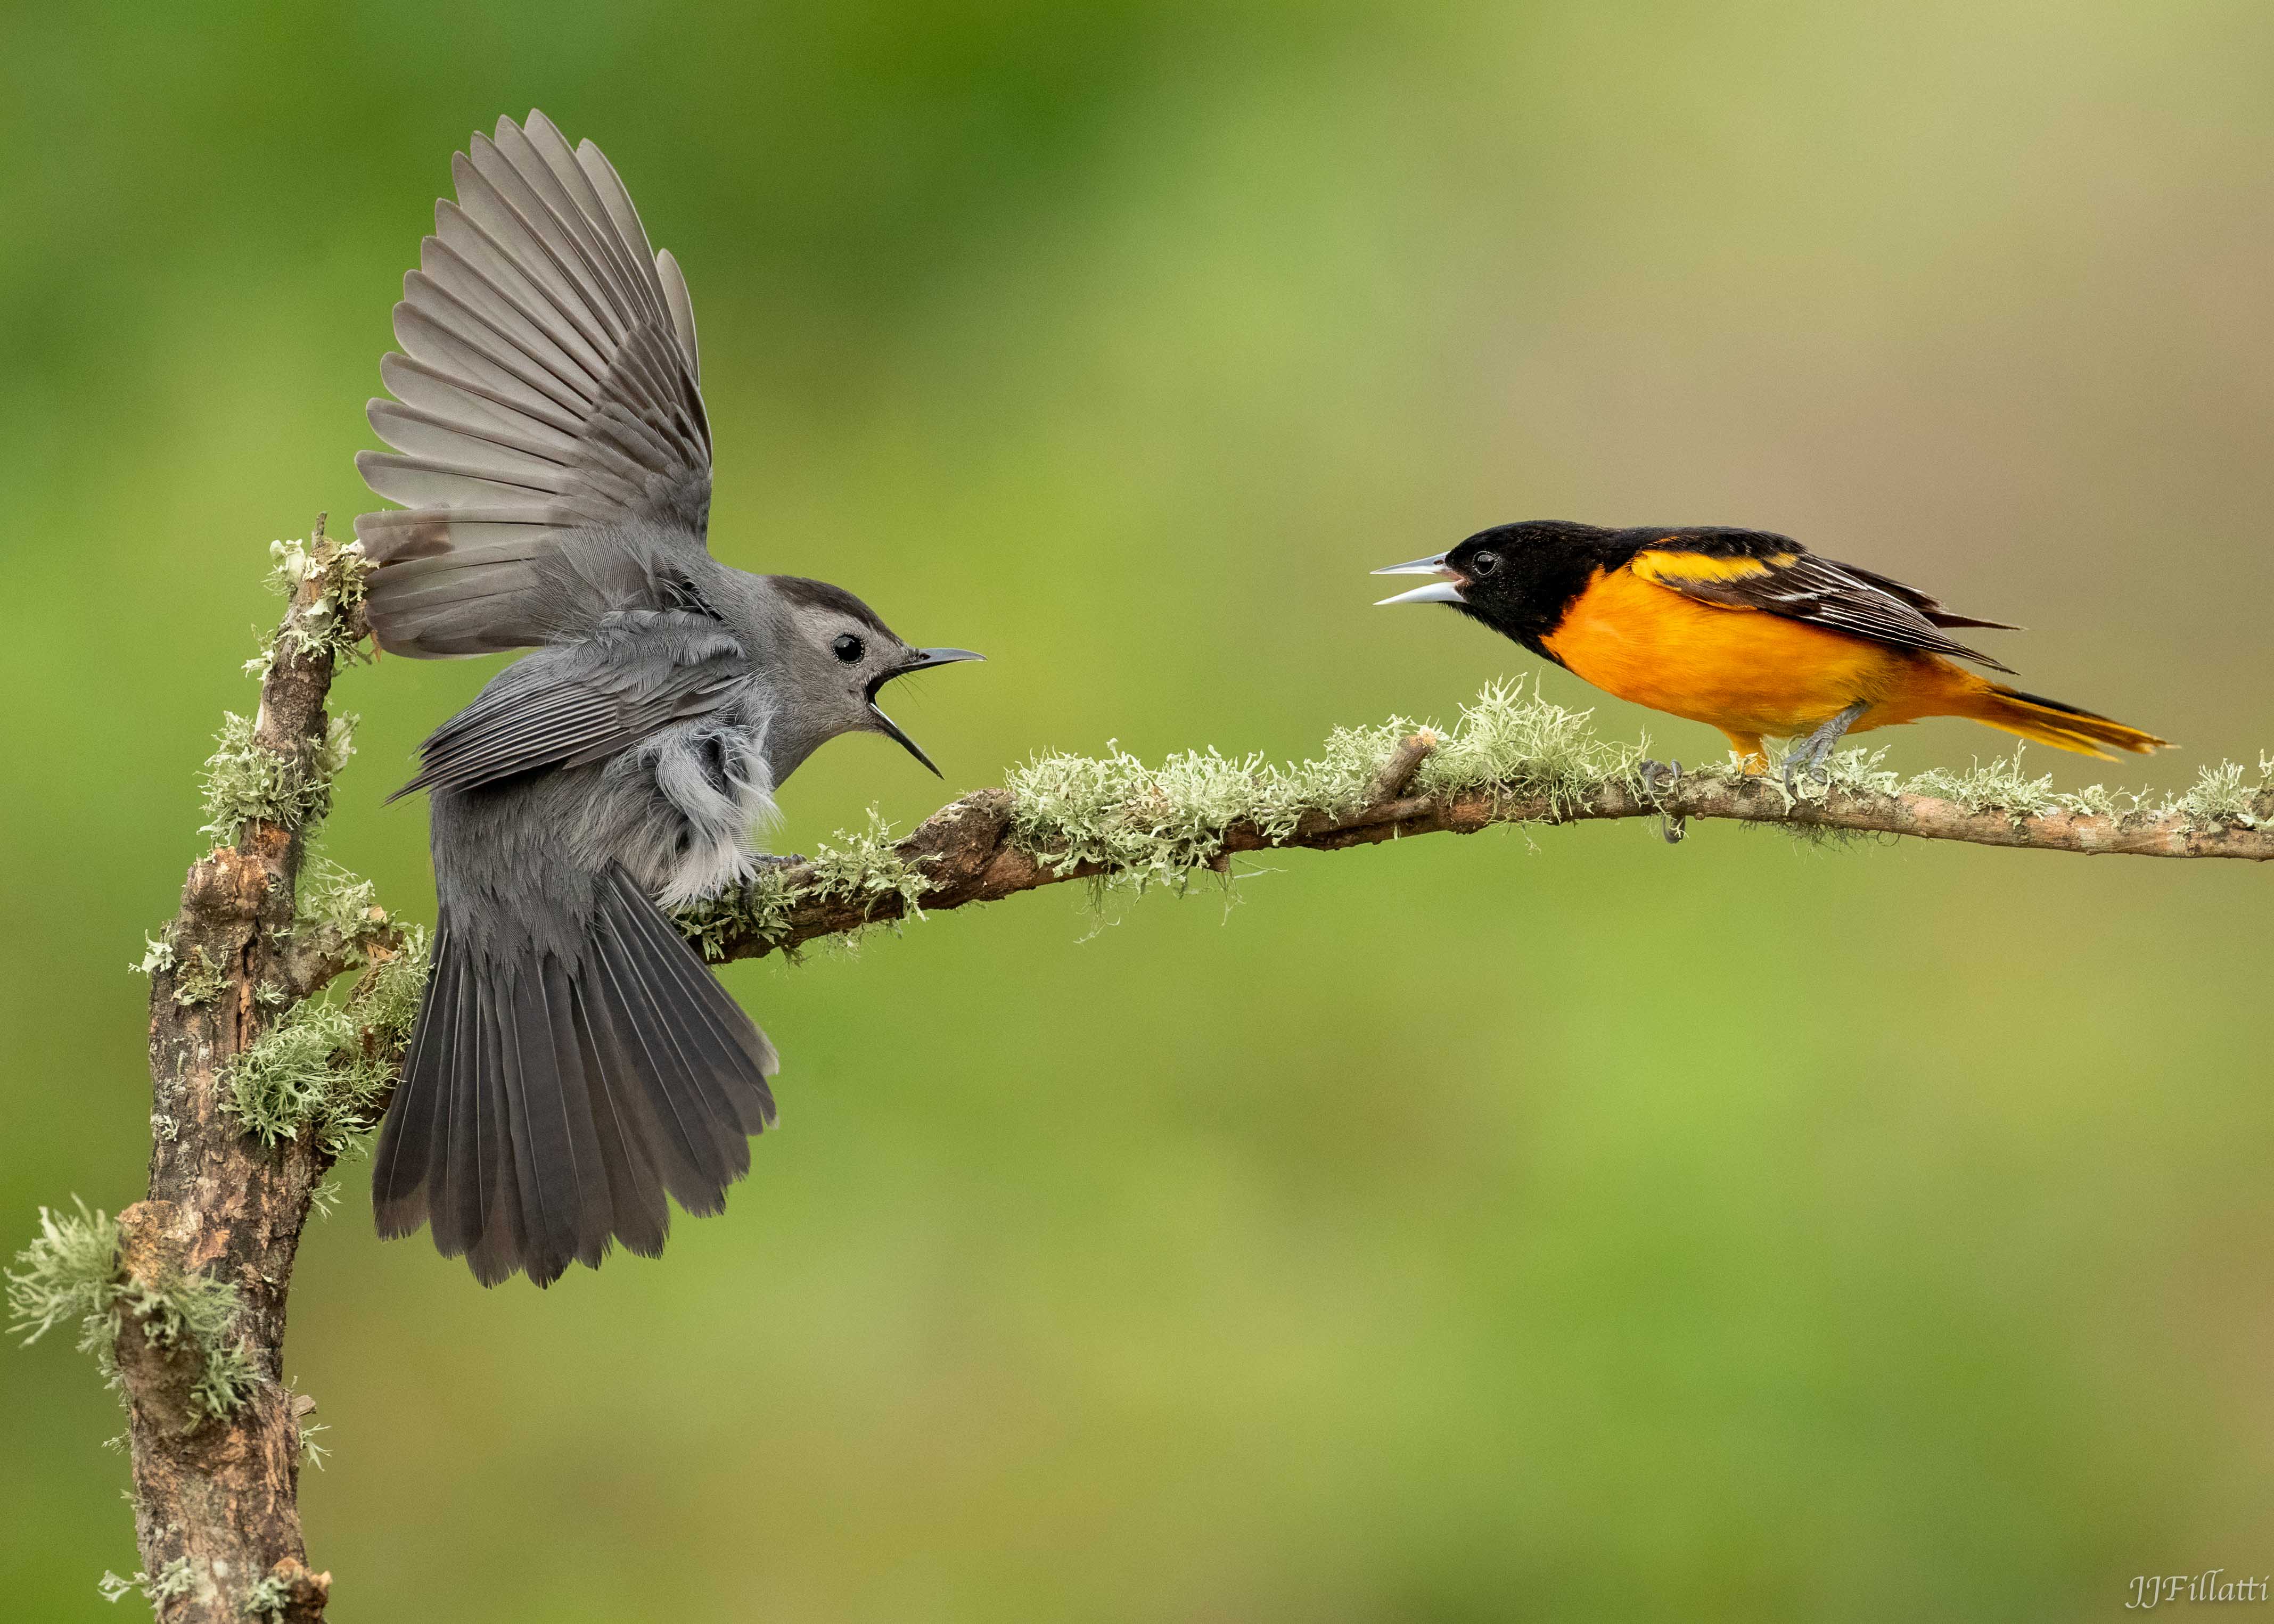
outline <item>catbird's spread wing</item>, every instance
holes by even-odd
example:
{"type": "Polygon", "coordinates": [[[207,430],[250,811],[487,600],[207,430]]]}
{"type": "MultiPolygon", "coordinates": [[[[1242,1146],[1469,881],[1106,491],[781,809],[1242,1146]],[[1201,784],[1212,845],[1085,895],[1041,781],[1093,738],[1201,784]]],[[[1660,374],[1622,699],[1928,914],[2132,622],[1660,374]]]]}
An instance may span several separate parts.
{"type": "Polygon", "coordinates": [[[370,582],[368,615],[379,643],[388,651],[423,657],[474,655],[582,635],[612,610],[667,606],[690,574],[710,568],[704,541],[711,488],[711,454],[690,299],[675,260],[653,250],[616,170],[590,140],[573,150],[550,121],[533,110],[523,128],[501,118],[493,142],[477,135],[452,163],[457,201],[442,200],[394,318],[401,353],[384,357],[381,379],[397,398],[370,402],[371,424],[400,455],[364,452],[357,464],[375,492],[409,507],[358,517],[356,534],[378,568],[370,582]]]}
{"type": "Polygon", "coordinates": [[[634,612],[610,615],[593,636],[573,648],[526,658],[494,679],[471,705],[438,730],[422,745],[422,771],[389,800],[424,788],[461,792],[543,768],[578,766],[606,759],[672,723],[702,715],[728,702],[750,673],[741,644],[712,622],[688,613],[634,612]]]}
{"type": "Polygon", "coordinates": [[[1971,660],[2001,671],[2009,669],[1996,660],[1944,635],[1942,627],[1978,626],[2011,629],[1999,623],[1953,615],[1925,594],[1891,579],[1810,553],[1789,538],[1761,532],[1718,531],[1672,535],[1637,553],[1629,565],[1634,574],[1698,601],[1731,609],[1762,611],[1893,646],[1971,660]]]}

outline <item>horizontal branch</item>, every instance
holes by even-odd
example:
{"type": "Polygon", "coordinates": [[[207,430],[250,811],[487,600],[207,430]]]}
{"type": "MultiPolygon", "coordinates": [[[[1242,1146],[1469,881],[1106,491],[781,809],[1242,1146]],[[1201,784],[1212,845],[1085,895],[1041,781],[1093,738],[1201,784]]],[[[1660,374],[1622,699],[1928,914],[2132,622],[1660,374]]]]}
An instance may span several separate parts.
{"type": "Polygon", "coordinates": [[[2163,802],[2099,791],[2063,796],[2006,758],[1968,775],[1931,774],[1902,786],[1858,751],[1834,763],[1832,783],[1788,794],[1781,778],[1718,767],[1645,783],[1638,749],[1600,745],[1571,731],[1584,718],[1505,692],[1487,692],[1459,735],[1376,729],[1374,767],[1355,778],[1363,793],[1291,811],[1286,788],[1336,771],[1332,760],[1259,778],[1269,812],[1195,819],[1178,798],[1193,764],[1257,774],[1257,764],[1191,756],[1149,775],[1125,756],[1103,763],[1055,757],[1014,777],[1014,787],[977,791],[949,804],[899,842],[839,836],[843,846],[769,870],[747,895],[681,912],[681,925],[718,960],[753,958],[883,921],[990,901],[1065,881],[1171,880],[1204,868],[1224,873],[1235,854],[1271,850],[1332,850],[1437,832],[1471,834],[1495,826],[1659,818],[1673,839],[1691,818],[1778,825],[1809,834],[1886,835],[2082,854],[2274,861],[2274,783],[2263,763],[2255,784],[2233,766],[2210,770],[2188,794],[2163,802]],[[1089,803],[1074,820],[1059,806],[1028,804],[1048,769],[1066,765],[1118,768],[1126,796],[1119,805],[1089,803]],[[1494,777],[1476,782],[1476,762],[1430,777],[1491,726],[1499,742],[1512,737],[1554,747],[1531,760],[1499,753],[1494,777]],[[1574,763],[1603,770],[1575,778],[1574,763]],[[1509,728],[1510,713],[1532,726],[1509,728]]]}

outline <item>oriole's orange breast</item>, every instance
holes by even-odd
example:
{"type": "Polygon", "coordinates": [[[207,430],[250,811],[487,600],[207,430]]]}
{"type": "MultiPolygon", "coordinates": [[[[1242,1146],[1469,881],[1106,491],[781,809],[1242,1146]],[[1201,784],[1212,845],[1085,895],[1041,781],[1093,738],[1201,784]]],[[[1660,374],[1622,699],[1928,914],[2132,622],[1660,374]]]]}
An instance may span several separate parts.
{"type": "Polygon", "coordinates": [[[1920,682],[1917,656],[1767,613],[1703,604],[1622,568],[1595,574],[1543,643],[1572,673],[1620,698],[1735,732],[1786,736],[1808,732],[1860,698],[1878,707],[1920,682]]]}

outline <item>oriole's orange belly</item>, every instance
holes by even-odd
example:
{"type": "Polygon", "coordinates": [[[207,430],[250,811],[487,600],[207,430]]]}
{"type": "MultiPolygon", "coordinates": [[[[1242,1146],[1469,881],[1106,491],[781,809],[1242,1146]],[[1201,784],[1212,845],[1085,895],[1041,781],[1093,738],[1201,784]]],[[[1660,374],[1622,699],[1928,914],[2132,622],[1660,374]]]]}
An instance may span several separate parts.
{"type": "Polygon", "coordinates": [[[1811,731],[1859,699],[1871,705],[1851,732],[1910,718],[1924,689],[1941,688],[1945,672],[1963,676],[1943,662],[1756,610],[1714,608],[1620,569],[1596,576],[1543,643],[1574,673],[1617,697],[1738,733],[1791,736],[1811,731]]]}

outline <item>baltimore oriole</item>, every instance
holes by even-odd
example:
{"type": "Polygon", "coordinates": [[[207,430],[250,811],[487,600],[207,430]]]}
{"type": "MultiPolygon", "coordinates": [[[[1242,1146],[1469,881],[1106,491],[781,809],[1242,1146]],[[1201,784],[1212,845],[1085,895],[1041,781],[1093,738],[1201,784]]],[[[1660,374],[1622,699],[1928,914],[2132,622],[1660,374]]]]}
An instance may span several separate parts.
{"type": "Polygon", "coordinates": [[[1927,594],[1874,572],[1819,557],[1783,535],[1722,527],[1604,529],[1568,522],[1532,521],[1482,530],[1447,553],[1374,573],[1433,575],[1431,583],[1382,602],[1447,604],[1616,696],[1721,730],[1749,772],[1765,770],[1764,734],[1798,740],[1785,770],[1817,772],[1842,735],[1941,715],[1970,718],[2041,743],[2108,760],[2110,748],[2147,754],[2169,741],[2090,711],[1992,682],[1953,663],[1953,657],[2007,672],[2003,664],[1944,635],[1951,628],[2020,628],[1950,613],[1927,594]]]}

